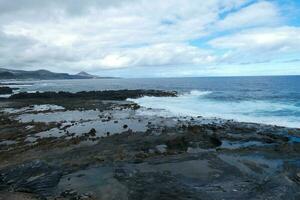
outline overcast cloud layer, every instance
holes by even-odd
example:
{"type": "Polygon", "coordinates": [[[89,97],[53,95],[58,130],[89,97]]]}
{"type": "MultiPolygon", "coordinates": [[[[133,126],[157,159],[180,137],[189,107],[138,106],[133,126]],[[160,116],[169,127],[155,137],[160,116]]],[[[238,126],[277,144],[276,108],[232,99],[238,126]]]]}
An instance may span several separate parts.
{"type": "Polygon", "coordinates": [[[58,72],[68,72],[75,73],[82,70],[99,74],[131,77],[146,76],[192,76],[237,75],[292,74],[300,74],[300,31],[299,12],[300,4],[296,0],[292,1],[216,0],[109,0],[0,0],[0,67],[15,69],[46,69],[58,72]]]}

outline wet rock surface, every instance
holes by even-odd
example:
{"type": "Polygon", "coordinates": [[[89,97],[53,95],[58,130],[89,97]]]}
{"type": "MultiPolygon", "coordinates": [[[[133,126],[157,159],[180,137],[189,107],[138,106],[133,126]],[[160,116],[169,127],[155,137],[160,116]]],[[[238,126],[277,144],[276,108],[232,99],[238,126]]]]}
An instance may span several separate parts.
{"type": "Polygon", "coordinates": [[[209,199],[300,199],[300,130],[274,126],[249,123],[241,123],[229,120],[182,117],[161,117],[155,114],[155,110],[151,110],[152,115],[144,115],[146,108],[141,108],[136,104],[129,101],[117,100],[124,97],[115,97],[112,93],[113,100],[105,100],[94,98],[72,98],[72,101],[66,101],[66,98],[39,98],[35,96],[30,102],[26,99],[2,100],[0,104],[0,199],[135,199],[209,199]]]}
{"type": "Polygon", "coordinates": [[[126,172],[122,173],[118,172],[120,173],[116,173],[116,178],[122,182],[126,184],[130,192],[128,198],[131,199],[171,199],[169,200],[176,199],[203,199],[206,195],[197,190],[182,183],[178,178],[167,172],[139,172],[132,174],[127,174],[126,172]]]}
{"type": "Polygon", "coordinates": [[[5,94],[12,94],[13,93],[13,89],[9,87],[1,87],[0,85],[0,95],[5,94]]]}
{"type": "Polygon", "coordinates": [[[45,162],[38,160],[28,162],[7,168],[5,168],[0,171],[1,179],[0,188],[4,189],[8,189],[17,192],[35,193],[42,196],[46,196],[50,194],[52,189],[57,185],[62,175],[62,170],[58,167],[49,165],[45,162]]]}

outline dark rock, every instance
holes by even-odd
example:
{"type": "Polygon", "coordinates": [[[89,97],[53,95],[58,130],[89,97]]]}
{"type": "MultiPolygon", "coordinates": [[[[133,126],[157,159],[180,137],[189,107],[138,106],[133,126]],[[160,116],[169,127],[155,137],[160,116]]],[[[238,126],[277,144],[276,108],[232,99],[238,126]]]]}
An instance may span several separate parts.
{"type": "Polygon", "coordinates": [[[47,196],[51,194],[54,188],[58,183],[62,175],[61,169],[55,166],[50,165],[40,160],[29,162],[12,167],[6,168],[0,171],[0,188],[2,189],[9,188],[14,191],[19,192],[25,192],[34,193],[38,194],[42,196],[47,196]]]}
{"type": "Polygon", "coordinates": [[[270,133],[263,133],[260,135],[266,136],[273,140],[274,141],[280,142],[284,142],[285,143],[289,141],[289,138],[287,136],[283,135],[278,135],[270,133]]]}
{"type": "Polygon", "coordinates": [[[13,93],[13,89],[9,87],[0,87],[0,94],[12,94],[13,93]]]}
{"type": "Polygon", "coordinates": [[[210,142],[215,146],[217,147],[222,145],[222,141],[220,141],[217,137],[211,136],[210,138],[210,142]]]}
{"type": "Polygon", "coordinates": [[[70,189],[66,190],[60,194],[61,197],[70,198],[75,198],[76,197],[78,193],[74,190],[70,189]]]}
{"type": "Polygon", "coordinates": [[[124,124],[126,125],[123,125],[124,130],[125,129],[128,128],[128,125],[124,124]]]}
{"type": "Polygon", "coordinates": [[[188,143],[185,138],[186,137],[177,137],[177,138],[167,141],[166,144],[168,148],[168,150],[179,151],[186,151],[188,147],[188,143]]]}
{"type": "Polygon", "coordinates": [[[96,131],[93,127],[89,132],[89,135],[94,136],[96,136],[96,131]]]}
{"type": "Polygon", "coordinates": [[[65,92],[47,92],[39,93],[41,92],[31,93],[19,93],[11,96],[10,99],[41,99],[39,98],[45,99],[49,99],[70,98],[94,99],[103,100],[125,100],[129,98],[138,98],[144,96],[154,96],[158,97],[167,96],[176,97],[177,93],[173,91],[151,90],[117,90],[119,91],[113,90],[108,90],[104,91],[84,91],[75,93],[65,92]]]}
{"type": "Polygon", "coordinates": [[[123,168],[116,168],[114,171],[114,177],[118,179],[122,179],[126,177],[127,175],[128,177],[131,173],[130,171],[123,168]]]}
{"type": "Polygon", "coordinates": [[[167,172],[137,172],[133,173],[127,170],[121,169],[115,170],[115,177],[122,183],[126,185],[129,190],[128,199],[135,200],[145,199],[150,200],[161,199],[168,200],[179,199],[183,200],[192,199],[207,199],[207,195],[200,191],[179,181],[176,177],[171,174],[167,172]]]}

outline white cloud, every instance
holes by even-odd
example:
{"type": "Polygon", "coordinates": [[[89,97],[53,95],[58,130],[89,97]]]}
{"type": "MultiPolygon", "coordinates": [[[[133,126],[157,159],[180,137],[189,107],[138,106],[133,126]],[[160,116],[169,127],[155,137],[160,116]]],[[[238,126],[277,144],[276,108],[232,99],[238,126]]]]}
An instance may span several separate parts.
{"type": "Polygon", "coordinates": [[[249,27],[261,25],[266,25],[268,26],[278,24],[281,20],[281,18],[280,13],[276,5],[269,2],[264,1],[256,3],[255,3],[248,6],[236,12],[231,13],[227,15],[224,19],[218,22],[216,28],[221,29],[229,29],[236,28],[249,27]]]}
{"type": "Polygon", "coordinates": [[[109,68],[117,68],[124,67],[128,66],[128,65],[131,60],[129,57],[117,55],[115,54],[111,54],[104,57],[104,58],[100,60],[98,65],[103,66],[109,68]]]}
{"type": "Polygon", "coordinates": [[[284,26],[286,27],[266,28],[257,28],[244,31],[231,35],[218,38],[213,40],[209,42],[212,46],[216,48],[231,49],[242,51],[253,50],[253,49],[257,50],[280,51],[294,51],[300,49],[300,28],[296,27],[292,27],[284,26]]]}
{"type": "Polygon", "coordinates": [[[210,45],[216,49],[220,49],[227,50],[223,58],[219,61],[226,62],[224,61],[240,63],[246,62],[264,62],[269,61],[280,58],[283,58],[290,54],[299,53],[300,51],[300,28],[296,27],[292,27],[284,26],[285,27],[267,28],[256,28],[248,30],[243,31],[238,33],[227,36],[217,38],[209,42],[210,45]]]}
{"type": "MultiPolygon", "coordinates": [[[[9,37],[26,38],[34,43],[28,46],[25,52],[14,49],[5,53],[18,56],[18,62],[13,64],[34,65],[32,67],[43,67],[67,65],[71,68],[77,69],[79,64],[84,64],[90,68],[118,68],[134,66],[165,65],[187,63],[203,63],[206,59],[209,63],[214,57],[203,57],[200,49],[187,45],[186,41],[209,34],[208,26],[218,20],[218,13],[241,5],[243,1],[239,0],[230,0],[225,4],[218,0],[214,0],[202,2],[194,0],[184,1],[180,0],[170,1],[150,1],[142,0],[119,3],[115,3],[109,6],[101,4],[83,4],[84,12],[74,13],[78,7],[74,8],[73,2],[60,4],[56,1],[49,3],[42,3],[35,1],[31,8],[27,7],[23,8],[8,2],[11,8],[15,6],[17,18],[12,11],[5,15],[6,20],[0,20],[3,33],[9,37]],[[45,56],[48,51],[49,57],[45,56]],[[73,55],[74,59],[70,59],[73,55]]],[[[8,65],[12,64],[4,59],[2,65],[8,65]]],[[[24,0],[18,3],[25,4],[24,0]]]]}
{"type": "MultiPolygon", "coordinates": [[[[237,63],[250,60],[262,49],[266,52],[291,52],[299,49],[298,44],[299,32],[298,28],[285,26],[281,15],[280,8],[270,1],[240,0],[210,0],[206,1],[192,0],[155,0],[151,1],[145,0],[114,0],[110,1],[102,0],[85,1],[81,0],[52,1],[30,0],[0,0],[0,66],[18,68],[22,67],[31,68],[45,68],[57,71],[66,71],[73,72],[81,70],[96,71],[100,69],[118,69],[142,67],[157,67],[187,65],[200,67],[229,61],[237,63]],[[191,41],[215,35],[223,31],[240,31],[226,36],[221,36],[209,42],[212,48],[207,48],[205,43],[198,45],[191,45],[191,41]],[[219,18],[225,14],[224,20],[219,18]]],[[[266,59],[273,58],[266,55],[266,59]]]]}
{"type": "Polygon", "coordinates": [[[16,23],[3,26],[3,33],[10,36],[20,36],[29,38],[37,41],[41,44],[49,44],[62,47],[71,45],[76,41],[78,40],[78,36],[74,33],[69,32],[69,34],[66,30],[65,32],[61,31],[63,28],[63,26],[59,27],[61,25],[59,25],[54,29],[49,29],[45,30],[46,26],[45,28],[42,24],[38,25],[33,25],[26,23],[20,23],[16,23]]]}
{"type": "Polygon", "coordinates": [[[181,43],[159,43],[161,44],[149,45],[145,46],[136,48],[123,48],[121,52],[118,48],[104,54],[101,58],[97,59],[92,58],[77,63],[77,67],[84,66],[87,68],[85,69],[93,70],[93,68],[98,68],[111,69],[133,67],[150,67],[148,66],[155,67],[185,65],[206,64],[215,62],[215,57],[208,51],[202,50],[196,47],[187,44],[181,43]]]}

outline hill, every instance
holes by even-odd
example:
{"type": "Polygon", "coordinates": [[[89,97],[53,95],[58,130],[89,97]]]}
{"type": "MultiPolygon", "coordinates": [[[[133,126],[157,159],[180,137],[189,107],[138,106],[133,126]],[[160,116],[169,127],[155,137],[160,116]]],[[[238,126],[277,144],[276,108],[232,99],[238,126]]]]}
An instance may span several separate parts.
{"type": "Polygon", "coordinates": [[[17,79],[23,80],[27,79],[42,80],[46,80],[65,79],[86,79],[105,78],[114,78],[112,77],[101,77],[92,75],[85,72],[81,72],[77,74],[73,75],[66,73],[57,73],[46,70],[27,71],[23,70],[13,70],[2,68],[0,68],[0,79],[12,79],[19,80],[17,79]]]}

